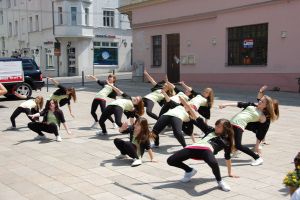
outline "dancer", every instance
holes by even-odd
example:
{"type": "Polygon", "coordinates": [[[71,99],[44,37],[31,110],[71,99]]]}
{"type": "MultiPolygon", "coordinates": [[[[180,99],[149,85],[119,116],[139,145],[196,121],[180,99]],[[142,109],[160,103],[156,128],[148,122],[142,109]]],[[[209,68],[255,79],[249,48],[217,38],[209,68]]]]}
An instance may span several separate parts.
{"type": "Polygon", "coordinates": [[[46,103],[45,109],[38,113],[31,115],[29,115],[29,117],[34,118],[38,117],[43,116],[43,121],[41,122],[31,122],[28,124],[28,128],[33,131],[39,134],[38,135],[35,139],[40,140],[46,139],[46,137],[42,132],[52,133],[56,136],[56,140],[61,143],[62,139],[58,132],[58,128],[59,128],[61,123],[62,123],[65,129],[68,134],[71,134],[70,130],[69,130],[67,125],[65,122],[64,114],[63,114],[62,110],[59,109],[58,102],[55,100],[48,100],[46,103]]]}
{"type": "Polygon", "coordinates": [[[273,102],[271,98],[265,95],[259,100],[258,105],[246,103],[247,104],[240,102],[232,104],[224,104],[219,106],[220,110],[228,106],[237,106],[244,109],[233,117],[230,121],[233,124],[235,144],[236,149],[241,151],[252,157],[255,160],[250,164],[253,166],[261,165],[263,163],[263,159],[252,151],[246,146],[242,145],[242,136],[245,129],[248,123],[253,122],[258,122],[262,123],[266,122],[266,117],[267,115],[270,119],[272,121],[276,120],[276,116],[274,110],[273,102]]]}
{"type": "Polygon", "coordinates": [[[122,122],[121,120],[123,112],[127,117],[128,118],[133,118],[137,116],[142,116],[144,112],[144,104],[142,100],[141,96],[132,97],[128,95],[113,85],[108,83],[118,95],[123,97],[122,99],[118,99],[108,104],[108,105],[103,111],[99,120],[99,123],[102,130],[96,132],[96,134],[108,135],[107,134],[107,132],[105,122],[113,113],[115,117],[115,123],[120,127],[122,127],[122,122]]]}
{"type": "MultiPolygon", "coordinates": [[[[104,110],[106,106],[106,98],[108,97],[114,99],[116,99],[117,94],[116,93],[108,83],[114,85],[116,81],[116,76],[111,74],[109,74],[106,81],[102,81],[98,80],[95,76],[91,75],[87,75],[87,77],[96,81],[102,88],[95,96],[91,106],[91,114],[93,117],[95,121],[93,125],[90,127],[94,128],[99,123],[98,121],[98,117],[96,113],[96,111],[99,105],[100,105],[101,112],[103,113],[104,110]]],[[[118,128],[117,124],[114,121],[111,116],[108,118],[113,124],[114,128],[118,128]]]]}
{"type": "MultiPolygon", "coordinates": [[[[44,100],[42,96],[37,96],[36,98],[32,99],[30,99],[20,104],[13,113],[10,118],[12,125],[9,129],[16,129],[16,124],[15,120],[21,113],[25,113],[27,116],[31,121],[35,121],[35,120],[28,116],[34,114],[38,112],[43,109],[44,100]]],[[[18,96],[19,98],[22,96],[18,96]]]]}
{"type": "Polygon", "coordinates": [[[152,92],[148,94],[143,97],[144,106],[146,107],[146,112],[148,116],[156,120],[158,119],[158,116],[156,114],[152,112],[155,102],[159,103],[161,105],[165,104],[164,103],[164,96],[161,92],[162,90],[164,91],[170,96],[172,95],[173,91],[170,87],[168,83],[166,82],[157,83],[149,74],[145,69],[144,71],[144,75],[147,80],[153,85],[152,92]]]}
{"type": "Polygon", "coordinates": [[[142,117],[138,117],[140,118],[137,118],[133,126],[131,124],[129,127],[127,123],[123,123],[122,127],[120,128],[120,132],[123,133],[129,133],[130,135],[130,141],[128,142],[118,138],[114,139],[114,143],[116,147],[120,150],[120,155],[116,156],[117,159],[123,159],[127,158],[126,154],[127,155],[133,159],[131,166],[134,167],[142,164],[142,157],[146,149],[148,153],[151,161],[152,163],[153,161],[153,153],[150,147],[150,141],[152,137],[150,133],[147,119],[142,117]]]}
{"type": "Polygon", "coordinates": [[[64,105],[68,104],[68,108],[71,116],[74,118],[74,116],[72,113],[71,107],[71,103],[70,101],[72,98],[75,103],[76,101],[76,92],[74,88],[73,87],[67,88],[65,87],[57,81],[52,78],[47,78],[51,81],[52,81],[55,86],[59,88],[50,96],[50,100],[52,100],[52,99],[57,101],[60,107],[64,106],[64,105]]]}
{"type": "Polygon", "coordinates": [[[199,141],[191,145],[187,146],[183,149],[178,151],[172,155],[167,159],[167,163],[171,166],[177,167],[183,169],[185,173],[184,177],[180,181],[185,183],[190,181],[191,179],[197,172],[196,170],[183,163],[184,160],[191,159],[204,160],[211,168],[220,188],[225,191],[231,191],[230,186],[222,180],[218,163],[214,155],[215,154],[224,149],[227,168],[228,170],[228,176],[231,177],[237,178],[239,177],[232,174],[231,165],[231,161],[230,154],[233,147],[233,129],[231,123],[228,121],[230,120],[222,119],[217,120],[215,124],[215,128],[208,126],[200,116],[199,114],[195,112],[191,105],[190,105],[184,100],[182,100],[182,103],[189,113],[195,124],[204,132],[205,136],[199,141]]]}
{"type": "Polygon", "coordinates": [[[0,83],[0,96],[3,95],[5,95],[7,93],[7,89],[0,83]]]}

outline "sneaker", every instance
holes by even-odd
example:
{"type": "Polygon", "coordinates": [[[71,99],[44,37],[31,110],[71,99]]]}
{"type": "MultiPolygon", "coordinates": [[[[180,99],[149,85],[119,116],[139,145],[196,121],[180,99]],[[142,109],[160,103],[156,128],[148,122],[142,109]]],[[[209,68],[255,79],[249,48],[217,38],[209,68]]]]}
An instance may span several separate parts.
{"type": "Polygon", "coordinates": [[[238,155],[242,153],[241,152],[237,150],[233,152],[231,156],[233,158],[238,158],[240,156],[238,155]]]}
{"type": "Polygon", "coordinates": [[[152,148],[159,148],[159,145],[155,145],[153,142],[150,146],[152,148]]]}
{"type": "Polygon", "coordinates": [[[99,122],[94,122],[91,127],[92,128],[96,128],[98,123],[99,122]]]}
{"type": "Polygon", "coordinates": [[[8,130],[16,130],[16,127],[12,126],[11,126],[6,129],[8,130]]]}
{"type": "Polygon", "coordinates": [[[39,135],[35,137],[34,140],[42,140],[46,139],[46,136],[44,135],[40,136],[42,135],[39,135]]]}
{"type": "Polygon", "coordinates": [[[118,129],[120,127],[115,123],[113,123],[113,127],[114,129],[118,129]]]}
{"type": "Polygon", "coordinates": [[[186,183],[190,181],[191,179],[197,172],[195,169],[192,169],[192,171],[187,173],[188,172],[185,172],[184,177],[180,180],[181,182],[186,183]]]}
{"type": "Polygon", "coordinates": [[[227,192],[231,190],[230,186],[225,182],[222,180],[217,182],[219,183],[218,184],[219,186],[222,190],[227,192]]]}
{"type": "Polygon", "coordinates": [[[132,162],[131,166],[134,167],[138,166],[142,164],[142,160],[140,159],[135,159],[137,158],[133,159],[133,164],[132,162]]]}
{"type": "Polygon", "coordinates": [[[60,135],[56,136],[57,143],[58,142],[62,142],[62,139],[60,135]]]}
{"type": "Polygon", "coordinates": [[[250,164],[253,166],[257,166],[263,164],[263,160],[260,156],[259,158],[255,160],[250,164]]]}
{"type": "Polygon", "coordinates": [[[107,135],[107,132],[102,132],[104,131],[100,130],[95,132],[97,133],[95,134],[100,135],[107,135]]]}
{"type": "Polygon", "coordinates": [[[122,154],[119,155],[114,157],[117,159],[123,159],[127,158],[127,156],[122,154]]]}

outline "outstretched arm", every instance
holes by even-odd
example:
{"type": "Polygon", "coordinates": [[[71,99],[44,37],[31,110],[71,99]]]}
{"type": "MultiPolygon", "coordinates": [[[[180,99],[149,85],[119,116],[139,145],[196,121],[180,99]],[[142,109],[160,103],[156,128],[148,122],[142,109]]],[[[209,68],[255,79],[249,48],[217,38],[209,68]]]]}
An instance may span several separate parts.
{"type": "Polygon", "coordinates": [[[261,87],[257,95],[257,99],[259,100],[260,99],[264,96],[264,92],[267,88],[267,85],[265,85],[261,87]]]}
{"type": "Polygon", "coordinates": [[[229,107],[236,107],[237,105],[237,103],[229,103],[227,104],[223,104],[219,105],[219,109],[223,109],[223,108],[231,106],[229,107]]]}
{"type": "Polygon", "coordinates": [[[234,178],[239,178],[239,176],[233,175],[232,172],[232,166],[231,159],[227,160],[226,159],[226,164],[228,172],[228,176],[234,178]]]}
{"type": "Polygon", "coordinates": [[[166,102],[170,102],[170,98],[164,90],[161,90],[162,95],[163,94],[166,101],[166,102]]]}
{"type": "Polygon", "coordinates": [[[150,75],[146,70],[144,70],[144,74],[147,80],[150,81],[153,86],[155,86],[157,83],[150,75]]]}
{"type": "Polygon", "coordinates": [[[74,118],[75,117],[72,113],[71,105],[69,104],[68,103],[68,107],[70,115],[74,118]]]}
{"type": "Polygon", "coordinates": [[[89,79],[91,79],[97,81],[98,81],[98,77],[97,79],[94,75],[89,75],[85,76],[89,79]]]}
{"type": "Polygon", "coordinates": [[[3,95],[7,93],[7,89],[0,83],[0,95],[3,95]]]}
{"type": "Polygon", "coordinates": [[[179,84],[186,90],[187,90],[191,92],[193,90],[192,87],[191,87],[187,85],[186,85],[184,81],[179,82],[179,84]]]}
{"type": "Polygon", "coordinates": [[[48,77],[47,78],[56,86],[60,85],[58,84],[60,83],[52,78],[48,77]]]}
{"type": "Polygon", "coordinates": [[[63,123],[63,125],[65,129],[68,134],[71,134],[71,132],[68,127],[66,123],[63,123]]]}
{"type": "Polygon", "coordinates": [[[196,112],[186,100],[179,96],[179,98],[182,104],[186,110],[189,114],[192,119],[195,120],[200,116],[198,112],[196,112]]]}
{"type": "Polygon", "coordinates": [[[107,84],[112,87],[112,89],[116,92],[118,96],[121,96],[124,92],[118,88],[116,87],[112,84],[107,81],[107,84]]]}

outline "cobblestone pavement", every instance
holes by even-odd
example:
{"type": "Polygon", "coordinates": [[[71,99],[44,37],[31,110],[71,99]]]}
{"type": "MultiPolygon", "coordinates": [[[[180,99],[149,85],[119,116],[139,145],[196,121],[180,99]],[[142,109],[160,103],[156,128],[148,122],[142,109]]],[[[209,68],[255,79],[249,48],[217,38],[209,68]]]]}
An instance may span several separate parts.
{"type": "MultiPolygon", "coordinates": [[[[28,118],[22,114],[16,119],[18,129],[14,131],[5,130],[10,126],[10,116],[15,108],[23,101],[0,99],[0,105],[7,107],[0,110],[0,200],[84,200],[93,199],[97,200],[110,199],[116,200],[121,199],[208,199],[230,199],[234,200],[267,199],[273,200],[290,199],[286,189],[282,183],[284,175],[293,168],[292,160],[299,150],[300,138],[299,134],[300,126],[300,95],[295,93],[273,92],[268,92],[268,94],[280,100],[280,119],[272,124],[267,136],[268,145],[263,146],[264,165],[254,167],[250,166],[251,159],[243,154],[233,160],[233,172],[241,178],[235,179],[226,177],[227,171],[222,151],[217,155],[222,175],[232,188],[232,192],[224,192],[219,189],[210,169],[203,161],[189,160],[185,162],[199,170],[191,182],[184,184],[177,181],[183,176],[183,171],[167,165],[166,161],[167,157],[180,148],[179,144],[169,131],[161,135],[161,145],[160,149],[154,149],[157,162],[149,162],[148,153],[144,156],[142,165],[134,168],[130,167],[131,160],[117,160],[113,157],[119,153],[113,145],[113,139],[117,137],[127,139],[128,135],[122,135],[112,128],[112,124],[107,121],[108,136],[95,136],[96,129],[89,128],[93,122],[90,112],[90,106],[95,93],[98,89],[95,83],[87,83],[84,88],[75,83],[78,93],[78,102],[72,105],[75,116],[74,120],[69,114],[67,108],[63,108],[67,122],[72,131],[72,135],[67,135],[63,127],[60,131],[64,142],[59,143],[55,141],[54,135],[46,135],[49,139],[42,142],[32,139],[37,135],[27,128],[28,118]]],[[[218,118],[230,118],[240,110],[237,108],[228,108],[221,110],[217,109],[218,104],[226,102],[243,101],[255,101],[256,91],[245,91],[216,88],[216,101],[212,109],[212,118],[208,123],[212,125],[218,118]]],[[[123,80],[119,84],[120,88],[132,95],[144,95],[149,91],[150,85],[146,83],[139,83],[123,80]]],[[[254,133],[244,132],[243,143],[254,147],[255,139],[254,133]]],[[[34,92],[34,96],[41,95],[47,97],[54,90],[51,86],[49,92],[43,91],[34,92]]],[[[159,113],[159,108],[156,104],[154,112],[159,113]]],[[[191,139],[186,137],[187,144],[191,144],[191,139]]],[[[147,117],[153,126],[154,121],[147,117]]],[[[200,134],[200,130],[195,131],[200,134]]],[[[200,88],[195,86],[196,90],[200,88]]]]}

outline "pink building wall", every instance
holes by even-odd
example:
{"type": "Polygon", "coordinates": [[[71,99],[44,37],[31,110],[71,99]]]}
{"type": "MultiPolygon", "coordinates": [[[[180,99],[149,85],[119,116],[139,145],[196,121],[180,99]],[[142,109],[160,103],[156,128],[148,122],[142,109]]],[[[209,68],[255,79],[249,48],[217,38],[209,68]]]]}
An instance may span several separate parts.
{"type": "Polygon", "coordinates": [[[226,4],[219,0],[208,0],[204,1],[194,0],[175,0],[164,3],[140,8],[133,10],[133,26],[138,28],[133,28],[133,56],[134,62],[138,61],[143,62],[149,72],[157,77],[162,77],[166,72],[166,34],[175,33],[180,33],[180,55],[195,55],[196,59],[196,65],[180,65],[181,79],[186,81],[204,83],[214,85],[233,85],[241,87],[257,87],[263,84],[268,84],[271,88],[276,86],[285,91],[298,91],[298,84],[296,78],[300,77],[300,44],[299,40],[300,32],[299,20],[300,0],[279,0],[274,3],[268,3],[264,5],[257,4],[256,6],[232,10],[223,10],[225,9],[263,2],[271,2],[260,0],[226,0],[226,4]],[[227,28],[231,27],[255,24],[261,23],[268,23],[268,62],[267,66],[226,66],[227,58],[227,28]],[[208,19],[178,23],[166,24],[161,25],[141,26],[144,22],[151,22],[159,20],[208,12],[221,10],[215,17],[208,19]],[[152,58],[151,35],[163,35],[163,43],[162,67],[158,68],[151,68],[152,58]],[[281,31],[287,31],[287,38],[281,38],[281,31]],[[216,39],[216,45],[211,44],[212,39],[216,39]]]}

